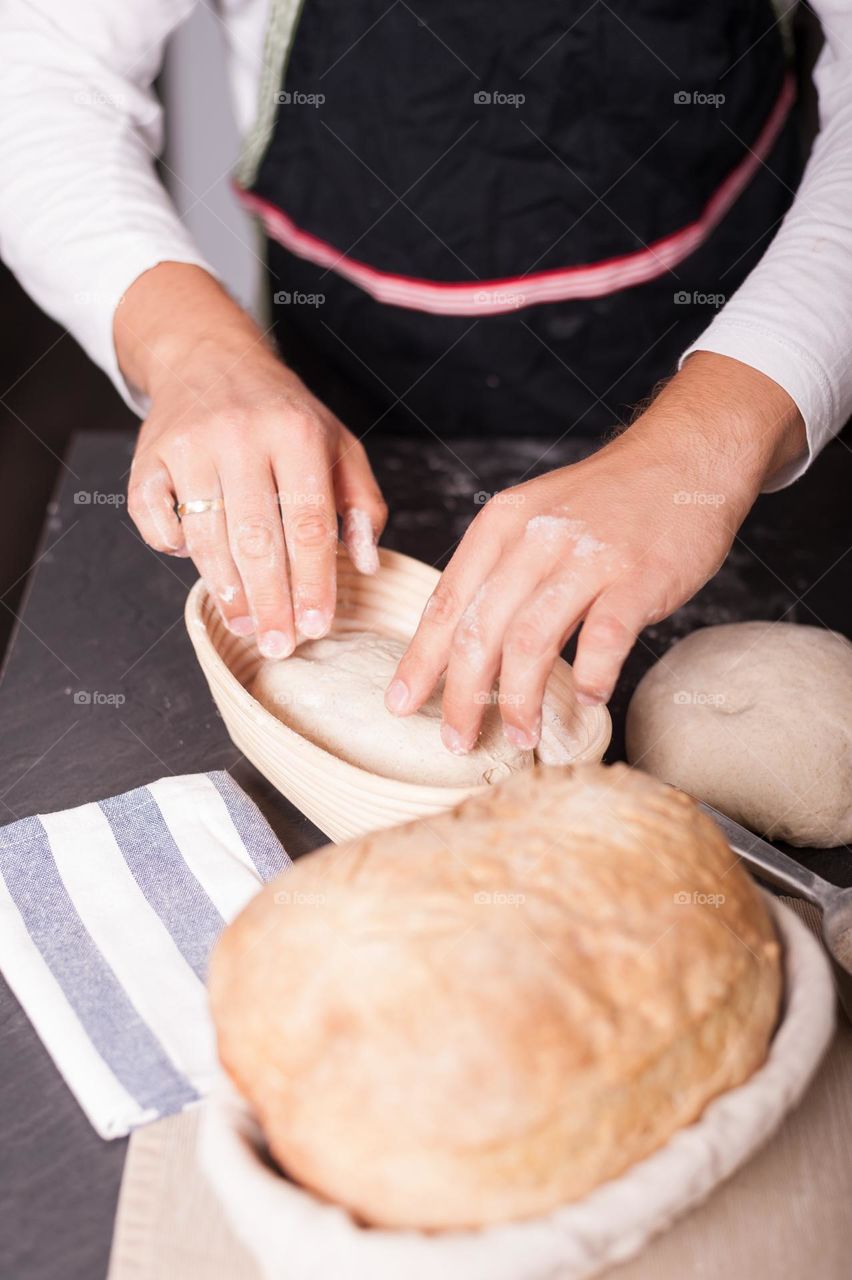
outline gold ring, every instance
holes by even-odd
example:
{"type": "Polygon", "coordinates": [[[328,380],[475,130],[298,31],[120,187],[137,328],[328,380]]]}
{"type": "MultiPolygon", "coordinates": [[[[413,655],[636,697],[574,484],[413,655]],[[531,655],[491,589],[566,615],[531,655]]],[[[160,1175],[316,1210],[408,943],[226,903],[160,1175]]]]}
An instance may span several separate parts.
{"type": "Polygon", "coordinates": [[[182,518],[189,515],[220,511],[224,509],[224,500],[221,496],[216,498],[193,500],[178,504],[176,508],[178,516],[182,518]]]}

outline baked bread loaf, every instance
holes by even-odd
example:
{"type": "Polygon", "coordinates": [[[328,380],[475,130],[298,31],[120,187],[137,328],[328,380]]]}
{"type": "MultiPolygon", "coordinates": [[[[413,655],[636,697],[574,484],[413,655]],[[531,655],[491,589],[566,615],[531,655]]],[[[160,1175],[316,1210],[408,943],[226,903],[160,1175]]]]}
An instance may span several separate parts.
{"type": "Polygon", "coordinates": [[[776,1019],[781,987],[779,949],[765,903],[712,822],[685,796],[626,766],[583,765],[523,773],[437,817],[378,832],[310,854],[264,889],[225,932],[212,959],[210,989],[222,1063],[258,1117],[273,1155],[287,1175],[369,1223],[402,1228],[451,1229],[535,1216],[583,1195],[647,1155],[699,1115],[711,1097],[745,1080],[763,1062],[776,1019]]]}

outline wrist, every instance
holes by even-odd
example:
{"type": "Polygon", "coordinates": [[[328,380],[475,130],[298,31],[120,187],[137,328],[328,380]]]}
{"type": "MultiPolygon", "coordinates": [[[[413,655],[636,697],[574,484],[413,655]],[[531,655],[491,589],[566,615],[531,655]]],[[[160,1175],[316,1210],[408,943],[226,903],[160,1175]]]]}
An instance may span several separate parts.
{"type": "Polygon", "coordinates": [[[248,314],[241,309],[209,273],[191,264],[161,263],[138,278],[127,292],[123,305],[115,312],[114,331],[116,351],[122,373],[132,385],[153,400],[164,385],[176,377],[186,381],[192,368],[237,361],[251,349],[267,352],[261,332],[248,314]]]}
{"type": "Polygon", "coordinates": [[[700,350],[692,355],[645,412],[622,437],[648,446],[675,466],[718,485],[728,499],[742,506],[745,513],[774,475],[803,454],[808,444],[801,412],[786,391],[767,376],[737,360],[700,350]]]}

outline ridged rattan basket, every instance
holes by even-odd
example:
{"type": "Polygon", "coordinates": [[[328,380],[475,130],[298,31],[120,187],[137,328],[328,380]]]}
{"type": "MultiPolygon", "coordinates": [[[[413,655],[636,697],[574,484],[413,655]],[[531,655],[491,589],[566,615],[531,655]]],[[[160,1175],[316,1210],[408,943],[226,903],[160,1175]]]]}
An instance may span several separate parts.
{"type": "MultiPolygon", "coordinates": [[[[262,659],[252,638],[235,637],[227,630],[203,582],[199,580],[188,595],[185,616],[190,639],[230,737],[255,767],[329,838],[336,841],[440,811],[456,804],[477,788],[450,788],[413,784],[377,775],[341,760],[289,728],[258,703],[248,691],[262,659]]],[[[338,603],[334,631],[371,630],[407,640],[413,635],[423,608],[441,575],[434,568],[401,554],[381,549],[381,569],[371,578],[357,573],[343,553],[338,556],[338,603]]],[[[605,707],[574,707],[570,666],[559,659],[547,687],[547,708],[540,752],[548,762],[600,761],[609,742],[612,725],[605,707]]]]}

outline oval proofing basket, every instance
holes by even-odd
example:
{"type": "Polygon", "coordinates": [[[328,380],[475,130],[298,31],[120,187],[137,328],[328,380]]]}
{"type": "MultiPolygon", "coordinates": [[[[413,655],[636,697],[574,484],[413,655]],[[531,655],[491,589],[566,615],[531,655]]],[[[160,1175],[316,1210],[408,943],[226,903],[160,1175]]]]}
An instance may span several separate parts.
{"type": "MultiPolygon", "coordinates": [[[[289,728],[258,703],[248,690],[262,660],[253,639],[234,636],[227,630],[203,582],[198,581],[187,598],[185,617],[190,639],[230,737],[255,767],[329,838],[338,841],[450,808],[479,788],[451,788],[420,785],[383,777],[341,760],[289,728]]],[[[334,631],[369,630],[407,640],[414,634],[422,611],[440,576],[436,569],[404,555],[381,548],[379,572],[373,576],[358,575],[343,552],[338,555],[338,602],[334,631]]],[[[539,758],[548,763],[600,761],[609,741],[612,726],[606,707],[575,707],[570,666],[559,658],[548,683],[539,758]]]]}

